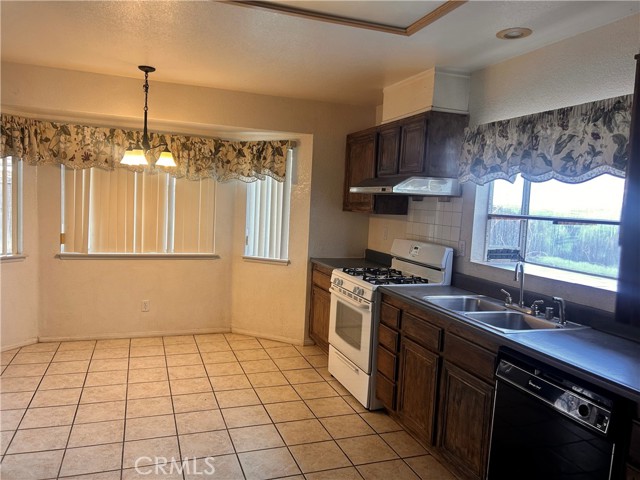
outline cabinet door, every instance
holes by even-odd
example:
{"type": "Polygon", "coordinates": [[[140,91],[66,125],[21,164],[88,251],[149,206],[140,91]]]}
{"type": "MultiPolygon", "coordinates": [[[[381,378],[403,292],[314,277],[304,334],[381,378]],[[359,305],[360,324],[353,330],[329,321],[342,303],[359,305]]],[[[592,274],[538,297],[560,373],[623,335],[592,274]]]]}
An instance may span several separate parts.
{"type": "Polygon", "coordinates": [[[345,178],[343,202],[343,210],[348,211],[369,213],[373,211],[374,205],[374,196],[370,194],[360,194],[348,192],[350,187],[366,179],[373,178],[375,174],[376,144],[376,132],[368,132],[370,133],[347,135],[347,146],[345,172],[345,178]]]}
{"type": "Polygon", "coordinates": [[[398,412],[405,426],[419,439],[428,444],[433,444],[434,424],[439,357],[417,344],[403,337],[401,341],[400,366],[400,388],[398,404],[398,412]]]}
{"type": "Polygon", "coordinates": [[[401,130],[400,125],[393,125],[388,127],[384,127],[379,130],[378,143],[377,172],[378,177],[393,175],[398,174],[398,165],[400,150],[400,134],[401,130]]]}
{"type": "Polygon", "coordinates": [[[328,350],[329,319],[330,311],[330,293],[313,284],[311,294],[311,303],[309,333],[311,338],[324,350],[328,350]]]}
{"type": "Polygon", "coordinates": [[[444,456],[470,478],[484,478],[487,466],[490,437],[490,430],[493,394],[493,387],[451,364],[445,361],[443,365],[443,372],[441,386],[441,401],[438,446],[444,456]]]}
{"type": "Polygon", "coordinates": [[[401,147],[398,174],[421,174],[424,170],[425,152],[426,148],[427,122],[426,117],[423,116],[406,122],[402,124],[401,147]]]}

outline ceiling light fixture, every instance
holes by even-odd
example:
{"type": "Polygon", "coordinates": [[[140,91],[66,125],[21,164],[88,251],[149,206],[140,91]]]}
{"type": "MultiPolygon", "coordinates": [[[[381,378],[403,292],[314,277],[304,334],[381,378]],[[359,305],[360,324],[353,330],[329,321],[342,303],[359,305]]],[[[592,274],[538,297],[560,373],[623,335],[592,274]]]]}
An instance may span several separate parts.
{"type": "Polygon", "coordinates": [[[512,40],[524,38],[532,34],[532,30],[528,28],[524,27],[515,27],[511,28],[507,28],[496,33],[496,37],[506,40],[512,40]]]}
{"type": "Polygon", "coordinates": [[[176,165],[174,158],[168,147],[167,143],[164,142],[154,146],[151,146],[148,135],[147,125],[148,103],[148,92],[149,90],[148,75],[156,70],[154,67],[142,65],[138,67],[145,75],[145,82],[143,88],[145,93],[144,114],[144,128],[141,142],[132,147],[130,146],[126,151],[120,163],[125,165],[144,166],[149,165],[146,156],[150,150],[165,147],[155,164],[156,166],[171,167],[175,167],[176,165]]]}

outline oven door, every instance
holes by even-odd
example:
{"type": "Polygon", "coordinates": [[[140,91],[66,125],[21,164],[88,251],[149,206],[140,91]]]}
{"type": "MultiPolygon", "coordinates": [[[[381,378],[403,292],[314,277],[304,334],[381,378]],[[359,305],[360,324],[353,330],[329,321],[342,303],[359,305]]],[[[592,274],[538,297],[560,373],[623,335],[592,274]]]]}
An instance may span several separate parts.
{"type": "Polygon", "coordinates": [[[329,343],[331,345],[366,373],[371,373],[371,348],[373,330],[372,326],[373,320],[373,304],[367,301],[357,302],[332,289],[331,293],[329,343]]]}

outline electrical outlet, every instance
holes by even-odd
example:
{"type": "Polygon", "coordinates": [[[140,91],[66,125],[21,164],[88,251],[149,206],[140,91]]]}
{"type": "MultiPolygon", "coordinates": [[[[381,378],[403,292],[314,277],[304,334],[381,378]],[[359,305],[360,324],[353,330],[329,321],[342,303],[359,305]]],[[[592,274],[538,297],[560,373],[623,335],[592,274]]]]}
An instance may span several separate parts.
{"type": "Polygon", "coordinates": [[[383,230],[383,240],[387,240],[388,238],[388,227],[384,227],[383,230]]]}
{"type": "Polygon", "coordinates": [[[459,256],[464,257],[466,254],[466,243],[464,240],[460,240],[458,243],[458,249],[457,256],[459,256]]]}
{"type": "Polygon", "coordinates": [[[150,310],[150,300],[144,300],[142,301],[141,310],[143,312],[149,312],[150,310]]]}

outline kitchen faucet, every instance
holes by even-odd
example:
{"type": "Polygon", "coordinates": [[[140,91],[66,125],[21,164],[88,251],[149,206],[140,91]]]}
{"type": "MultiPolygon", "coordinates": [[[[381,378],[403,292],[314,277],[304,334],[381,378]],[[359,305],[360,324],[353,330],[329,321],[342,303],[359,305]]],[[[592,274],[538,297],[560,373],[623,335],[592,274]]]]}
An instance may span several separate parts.
{"type": "Polygon", "coordinates": [[[541,300],[536,300],[531,307],[525,307],[524,298],[524,263],[520,261],[516,263],[515,270],[514,281],[519,281],[519,300],[517,304],[512,303],[512,297],[506,290],[502,289],[500,291],[506,295],[505,306],[510,309],[516,310],[529,315],[538,315],[538,306],[544,302],[541,300]]]}

